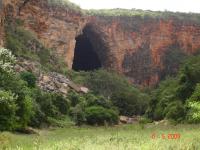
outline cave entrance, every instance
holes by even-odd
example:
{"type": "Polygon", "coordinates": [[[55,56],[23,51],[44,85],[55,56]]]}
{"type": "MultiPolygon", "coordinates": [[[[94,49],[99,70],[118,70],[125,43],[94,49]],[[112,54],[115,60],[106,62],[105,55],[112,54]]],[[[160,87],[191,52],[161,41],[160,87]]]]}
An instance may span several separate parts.
{"type": "Polygon", "coordinates": [[[97,54],[94,49],[94,48],[91,43],[86,34],[83,31],[83,34],[78,36],[76,39],[76,43],[74,55],[74,59],[72,67],[73,70],[78,71],[90,71],[101,68],[101,63],[97,54]]]}

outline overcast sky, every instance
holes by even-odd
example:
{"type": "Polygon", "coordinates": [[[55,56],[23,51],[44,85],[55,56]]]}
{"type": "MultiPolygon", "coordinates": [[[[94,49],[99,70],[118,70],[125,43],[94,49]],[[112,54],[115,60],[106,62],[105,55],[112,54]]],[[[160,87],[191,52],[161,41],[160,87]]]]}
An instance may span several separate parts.
{"type": "Polygon", "coordinates": [[[171,11],[188,12],[196,12],[200,13],[200,0],[69,0],[72,2],[76,3],[84,9],[99,9],[118,8],[125,8],[129,9],[134,8],[138,9],[151,10],[167,10],[171,11]]]}

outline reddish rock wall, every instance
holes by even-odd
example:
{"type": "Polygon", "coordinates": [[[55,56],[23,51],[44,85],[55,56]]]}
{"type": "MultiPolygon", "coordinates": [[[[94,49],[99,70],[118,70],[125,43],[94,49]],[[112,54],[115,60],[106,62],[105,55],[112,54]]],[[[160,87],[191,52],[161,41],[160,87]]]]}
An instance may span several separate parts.
{"type": "Polygon", "coordinates": [[[116,70],[118,72],[126,75],[132,82],[142,85],[154,85],[160,80],[162,72],[165,68],[164,62],[163,61],[166,54],[170,50],[179,49],[186,54],[191,54],[200,49],[200,24],[193,22],[182,21],[175,18],[163,19],[132,17],[88,17],[66,8],[48,6],[46,0],[41,1],[37,0],[27,0],[28,2],[24,4],[25,0],[12,0],[16,3],[12,2],[14,10],[14,17],[24,20],[24,26],[25,28],[34,32],[45,46],[54,49],[58,55],[62,56],[70,69],[73,62],[75,43],[75,38],[82,33],[83,28],[92,43],[95,50],[98,54],[104,68],[116,70]]]}
{"type": "Polygon", "coordinates": [[[183,53],[188,54],[192,54],[200,49],[200,24],[197,23],[178,20],[176,18],[172,18],[167,20],[159,19],[147,18],[145,19],[137,17],[100,17],[91,19],[91,23],[96,25],[100,31],[98,31],[100,35],[102,34],[105,39],[104,40],[108,48],[107,52],[109,52],[108,56],[112,57],[109,67],[113,68],[119,72],[124,74],[128,76],[134,82],[140,84],[147,85],[151,85],[156,83],[160,80],[160,76],[165,67],[163,63],[164,58],[166,53],[170,50],[180,49],[183,53]]]}

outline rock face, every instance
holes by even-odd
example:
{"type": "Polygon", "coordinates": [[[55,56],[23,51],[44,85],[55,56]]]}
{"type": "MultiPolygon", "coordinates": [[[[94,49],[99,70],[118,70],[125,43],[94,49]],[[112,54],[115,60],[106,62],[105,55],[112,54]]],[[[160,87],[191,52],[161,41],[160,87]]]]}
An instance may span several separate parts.
{"type": "Polygon", "coordinates": [[[37,78],[37,86],[44,91],[48,92],[52,92],[62,94],[63,96],[67,96],[69,90],[71,89],[77,92],[85,94],[89,92],[89,90],[88,88],[77,85],[70,80],[65,76],[61,74],[55,72],[51,72],[47,73],[43,71],[42,71],[41,67],[42,67],[39,63],[24,59],[25,58],[17,58],[17,62],[14,68],[16,72],[21,72],[28,71],[33,73],[37,78]]]}
{"type": "MultiPolygon", "coordinates": [[[[96,17],[98,16],[89,17],[70,9],[57,6],[52,6],[47,3],[47,0],[39,1],[41,0],[8,0],[5,5],[3,3],[4,8],[1,8],[1,20],[6,16],[11,15],[24,21],[24,26],[25,28],[34,32],[46,47],[54,49],[58,55],[62,56],[64,59],[68,68],[72,67],[74,55],[74,50],[77,36],[83,33],[88,37],[104,68],[108,69],[112,69],[122,74],[124,74],[134,83],[145,86],[154,85],[159,81],[167,68],[175,72],[179,66],[175,64],[167,65],[167,56],[171,51],[180,50],[181,53],[187,55],[195,53],[200,47],[200,24],[192,21],[184,21],[177,18],[160,19],[147,17],[143,18],[135,16],[136,17],[96,17]],[[13,11],[4,11],[9,9],[13,11]]],[[[3,21],[0,28],[1,32],[0,39],[3,40],[3,21]]]]}

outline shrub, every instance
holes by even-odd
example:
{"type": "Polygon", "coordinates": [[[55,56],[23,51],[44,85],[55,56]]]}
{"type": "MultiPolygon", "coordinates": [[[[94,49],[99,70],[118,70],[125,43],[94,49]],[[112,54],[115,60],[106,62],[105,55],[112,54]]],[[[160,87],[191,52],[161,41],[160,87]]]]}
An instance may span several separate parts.
{"type": "Polygon", "coordinates": [[[62,120],[63,116],[68,114],[70,105],[69,104],[68,100],[62,96],[54,93],[49,93],[40,91],[40,89],[32,89],[32,96],[35,100],[33,104],[34,108],[34,115],[31,119],[30,125],[35,127],[48,126],[53,124],[51,123],[56,123],[52,120],[62,120]]]}
{"type": "Polygon", "coordinates": [[[105,70],[98,70],[93,72],[87,76],[85,82],[86,86],[93,90],[95,94],[102,95],[106,97],[109,97],[116,93],[118,93],[121,91],[128,91],[128,90],[133,88],[132,85],[130,85],[128,81],[125,77],[121,76],[116,73],[112,72],[109,72],[105,70]]]}
{"type": "Polygon", "coordinates": [[[20,75],[22,79],[28,83],[28,86],[32,88],[36,86],[36,79],[37,79],[35,75],[33,73],[29,72],[22,72],[20,75]]]}
{"type": "Polygon", "coordinates": [[[47,124],[47,118],[45,114],[42,110],[40,105],[36,102],[35,103],[34,101],[33,106],[34,115],[32,116],[31,117],[29,124],[30,126],[39,128],[42,127],[43,124],[47,124]]]}
{"type": "Polygon", "coordinates": [[[189,102],[187,105],[189,109],[187,116],[187,118],[188,122],[193,123],[200,123],[200,102],[189,102]]]}
{"type": "Polygon", "coordinates": [[[57,94],[53,94],[53,98],[52,96],[53,100],[53,104],[57,107],[58,111],[62,114],[66,114],[64,115],[68,114],[70,105],[68,99],[65,98],[61,95],[57,94]]]}
{"type": "Polygon", "coordinates": [[[0,92],[0,128],[1,132],[3,130],[11,130],[15,129],[16,125],[16,110],[17,112],[16,97],[11,92],[1,91],[0,92]]]}
{"type": "Polygon", "coordinates": [[[185,118],[185,108],[183,104],[181,104],[183,103],[179,101],[175,101],[171,103],[167,106],[167,107],[165,111],[166,117],[166,118],[174,120],[178,122],[183,121],[185,118]]]}
{"type": "Polygon", "coordinates": [[[83,106],[81,104],[77,104],[76,106],[71,108],[70,111],[70,115],[75,123],[75,124],[79,126],[83,124],[84,122],[85,124],[86,119],[85,118],[85,114],[83,106]]]}
{"type": "Polygon", "coordinates": [[[21,102],[18,98],[17,103],[19,107],[19,109],[17,111],[17,115],[20,116],[19,121],[19,128],[23,128],[22,129],[27,127],[27,126],[30,121],[30,120],[34,113],[33,110],[33,101],[31,97],[27,95],[26,95],[22,101],[21,102]]]}
{"type": "Polygon", "coordinates": [[[85,100],[86,98],[87,106],[101,106],[105,108],[111,108],[113,106],[111,101],[108,99],[107,99],[103,96],[98,96],[91,93],[87,93],[89,94],[84,95],[85,100]]]}
{"type": "Polygon", "coordinates": [[[80,101],[85,101],[83,100],[84,98],[82,96],[75,92],[71,91],[68,95],[68,97],[67,97],[70,101],[71,102],[71,106],[74,107],[78,104],[82,102],[80,101]]]}
{"type": "Polygon", "coordinates": [[[196,55],[198,56],[193,56],[189,58],[183,66],[180,73],[180,85],[177,94],[179,97],[180,98],[185,101],[187,99],[191,96],[194,90],[195,90],[196,84],[200,82],[200,55],[196,55]]]}
{"type": "Polygon", "coordinates": [[[131,116],[134,115],[140,115],[144,114],[145,110],[147,109],[148,103],[148,98],[145,97],[147,96],[141,95],[139,91],[135,90],[136,91],[128,92],[122,92],[124,91],[115,94],[111,97],[111,101],[114,103],[112,104],[118,108],[121,115],[131,116]]]}
{"type": "Polygon", "coordinates": [[[152,91],[151,95],[151,99],[147,110],[146,113],[151,119],[158,120],[164,119],[166,115],[165,110],[169,104],[169,103],[173,102],[176,98],[176,94],[178,85],[176,78],[167,78],[159,84],[158,88],[152,91]]]}
{"type": "Polygon", "coordinates": [[[199,101],[200,103],[200,82],[198,85],[197,83],[195,90],[191,96],[188,100],[189,101],[199,101]]]}
{"type": "Polygon", "coordinates": [[[187,101],[186,105],[188,109],[187,118],[188,122],[193,123],[200,123],[200,84],[197,84],[195,90],[191,96],[187,101]]]}
{"type": "Polygon", "coordinates": [[[6,72],[8,73],[12,71],[13,69],[13,65],[15,61],[15,58],[9,50],[4,48],[0,48],[0,73],[6,72]]]}
{"type": "Polygon", "coordinates": [[[118,122],[118,114],[113,110],[104,108],[100,106],[92,106],[85,109],[87,110],[85,112],[86,116],[86,120],[88,124],[93,125],[104,125],[106,123],[113,125],[111,124],[117,124],[118,122]]]}
{"type": "Polygon", "coordinates": [[[45,115],[47,117],[59,118],[60,117],[60,113],[57,107],[54,105],[53,98],[52,94],[44,92],[42,92],[38,90],[37,92],[36,90],[35,97],[36,101],[39,105],[42,111],[45,115]]]}

